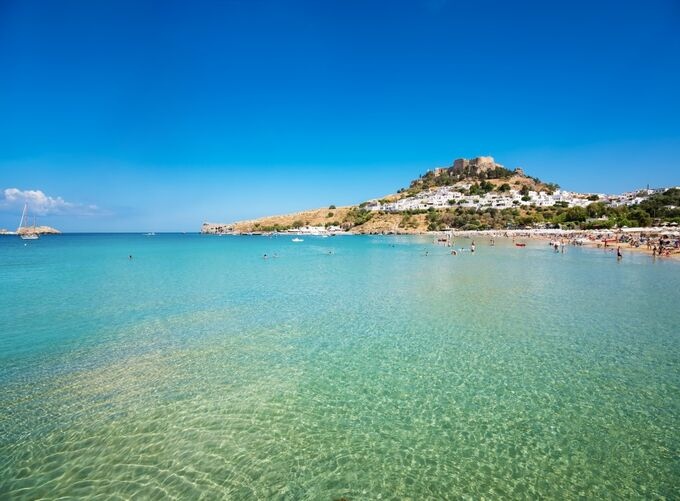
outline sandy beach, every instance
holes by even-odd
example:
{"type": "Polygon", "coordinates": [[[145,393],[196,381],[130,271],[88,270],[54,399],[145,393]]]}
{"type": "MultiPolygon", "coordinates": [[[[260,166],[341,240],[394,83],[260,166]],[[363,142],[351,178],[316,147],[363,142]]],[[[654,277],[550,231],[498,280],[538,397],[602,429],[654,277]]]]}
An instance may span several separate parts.
{"type": "Polygon", "coordinates": [[[571,230],[549,229],[495,230],[461,231],[454,230],[450,232],[454,237],[483,238],[496,239],[500,238],[511,239],[518,242],[529,240],[539,240],[560,245],[571,245],[595,247],[614,252],[620,247],[622,253],[633,252],[647,254],[651,257],[680,259],[680,232],[677,228],[661,227],[652,227],[648,228],[625,228],[618,230],[571,230]]]}

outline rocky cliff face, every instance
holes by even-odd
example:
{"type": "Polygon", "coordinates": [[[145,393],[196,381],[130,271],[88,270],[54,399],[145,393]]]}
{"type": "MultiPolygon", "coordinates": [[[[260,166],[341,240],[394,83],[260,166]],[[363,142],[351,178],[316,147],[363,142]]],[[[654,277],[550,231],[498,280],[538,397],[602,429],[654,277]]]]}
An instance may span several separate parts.
{"type": "Polygon", "coordinates": [[[207,223],[207,222],[202,225],[201,229],[201,233],[206,234],[216,234],[227,233],[233,230],[233,225],[216,223],[207,223]]]}

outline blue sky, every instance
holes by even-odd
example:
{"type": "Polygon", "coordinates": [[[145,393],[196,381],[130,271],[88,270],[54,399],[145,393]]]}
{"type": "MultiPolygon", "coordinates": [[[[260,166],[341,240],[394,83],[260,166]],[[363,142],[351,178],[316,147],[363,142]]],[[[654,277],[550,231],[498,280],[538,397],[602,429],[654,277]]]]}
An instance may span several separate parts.
{"type": "Polygon", "coordinates": [[[32,200],[41,222],[68,231],[194,231],[205,221],[227,221],[335,204],[355,203],[395,191],[426,170],[451,163],[454,158],[492,154],[497,161],[572,190],[618,192],[645,186],[680,185],[680,5],[677,1],[617,2],[366,1],[232,1],[192,2],[0,0],[0,227],[16,228],[23,198],[32,200]]]}

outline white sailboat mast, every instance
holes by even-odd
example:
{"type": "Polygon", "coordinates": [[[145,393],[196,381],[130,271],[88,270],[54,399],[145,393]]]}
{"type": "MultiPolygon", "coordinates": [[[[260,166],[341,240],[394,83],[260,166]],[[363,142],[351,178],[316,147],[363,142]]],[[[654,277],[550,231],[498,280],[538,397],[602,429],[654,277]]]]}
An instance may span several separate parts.
{"type": "Polygon", "coordinates": [[[19,228],[20,229],[24,227],[25,220],[27,208],[27,203],[25,203],[22,213],[19,228]]]}

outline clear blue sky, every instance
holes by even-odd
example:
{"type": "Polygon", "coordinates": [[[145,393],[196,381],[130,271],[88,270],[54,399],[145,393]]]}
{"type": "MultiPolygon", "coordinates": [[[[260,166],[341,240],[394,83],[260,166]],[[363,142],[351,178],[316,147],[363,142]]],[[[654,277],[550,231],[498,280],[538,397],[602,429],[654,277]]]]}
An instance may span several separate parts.
{"type": "Polygon", "coordinates": [[[328,205],[354,203],[395,191],[429,168],[450,164],[455,157],[491,155],[508,167],[522,166],[528,173],[572,190],[618,192],[649,185],[680,185],[680,1],[618,1],[512,2],[427,0],[403,2],[346,1],[104,1],[0,0],[0,227],[16,228],[22,198],[33,199],[41,222],[69,231],[197,230],[203,220],[226,221],[328,205]]]}

